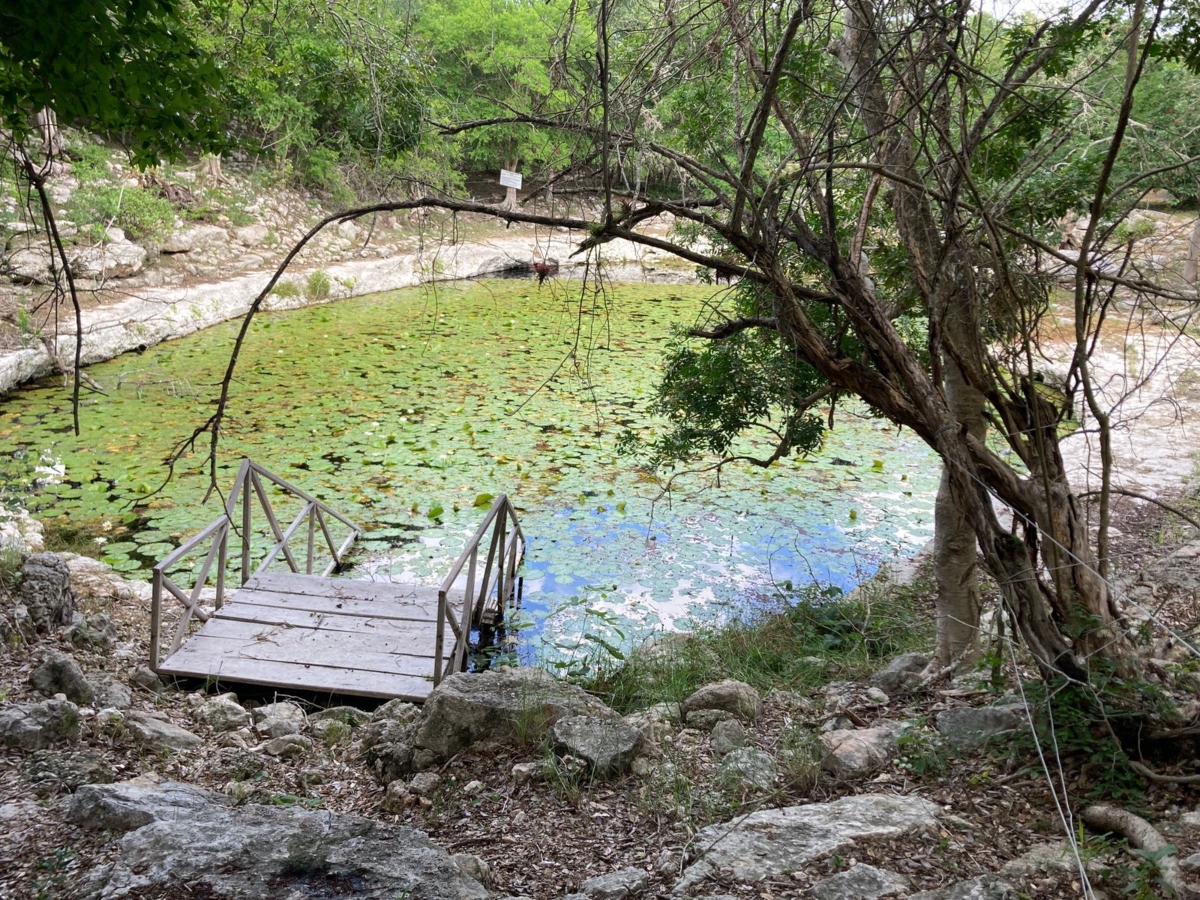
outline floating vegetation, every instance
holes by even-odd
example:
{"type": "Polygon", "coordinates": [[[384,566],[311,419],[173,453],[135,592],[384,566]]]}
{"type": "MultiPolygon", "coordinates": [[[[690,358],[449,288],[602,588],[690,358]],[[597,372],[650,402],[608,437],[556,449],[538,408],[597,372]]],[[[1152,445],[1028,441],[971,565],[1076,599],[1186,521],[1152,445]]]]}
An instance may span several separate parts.
{"type": "MultiPolygon", "coordinates": [[[[937,466],[920,442],[878,421],[844,412],[822,450],[811,459],[789,459],[767,471],[742,467],[676,479],[668,496],[661,481],[617,453],[617,436],[628,428],[651,437],[659,425],[646,412],[659,376],[659,353],[673,326],[691,323],[712,294],[711,286],[623,285],[604,297],[581,292],[578,283],[505,280],[414,289],[292,312],[261,315],[243,353],[222,445],[221,488],[228,488],[244,453],[365,525],[369,532],[350,575],[438,581],[496,494],[512,495],[531,543],[524,574],[525,617],[546,647],[568,647],[596,621],[615,623],[625,647],[648,629],[680,628],[744,613],[816,581],[847,589],[893,554],[911,554],[930,537],[937,466]]],[[[166,487],[164,459],[209,413],[237,323],[228,324],[89,368],[89,373],[108,393],[86,396],[80,439],[70,434],[70,393],[53,380],[10,393],[0,411],[0,485],[22,493],[30,512],[91,532],[104,559],[133,575],[216,516],[222,497],[205,498],[208,475],[186,459],[166,487]],[[47,458],[61,466],[60,478],[38,478],[47,458]]]]}

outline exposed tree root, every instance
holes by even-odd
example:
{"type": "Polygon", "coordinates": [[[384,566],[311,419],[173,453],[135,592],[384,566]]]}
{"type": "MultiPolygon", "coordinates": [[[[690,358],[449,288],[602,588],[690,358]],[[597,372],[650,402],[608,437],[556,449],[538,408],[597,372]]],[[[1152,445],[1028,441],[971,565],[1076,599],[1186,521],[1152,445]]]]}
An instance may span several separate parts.
{"type": "MultiPolygon", "coordinates": [[[[1160,833],[1146,820],[1123,809],[1103,804],[1086,807],[1081,814],[1082,821],[1095,830],[1120,834],[1133,846],[1156,855],[1168,845],[1160,833]]],[[[1155,860],[1161,879],[1175,897],[1184,898],[1197,896],[1184,881],[1177,858],[1172,853],[1163,855],[1155,860]]]]}

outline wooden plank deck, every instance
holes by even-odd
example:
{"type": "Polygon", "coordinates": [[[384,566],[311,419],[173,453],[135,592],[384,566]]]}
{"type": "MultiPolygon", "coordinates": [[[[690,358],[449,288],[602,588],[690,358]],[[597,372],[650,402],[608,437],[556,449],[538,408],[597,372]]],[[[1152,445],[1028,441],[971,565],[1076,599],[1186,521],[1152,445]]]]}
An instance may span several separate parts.
{"type": "MultiPolygon", "coordinates": [[[[435,636],[438,612],[438,588],[345,580],[286,572],[254,575],[244,586],[227,597],[221,608],[175,652],[160,663],[158,671],[165,675],[374,697],[423,701],[433,690],[435,636]]],[[[453,635],[449,635],[444,648],[443,671],[448,669],[454,656],[453,635]]],[[[450,603],[461,614],[461,594],[450,603]]]]}

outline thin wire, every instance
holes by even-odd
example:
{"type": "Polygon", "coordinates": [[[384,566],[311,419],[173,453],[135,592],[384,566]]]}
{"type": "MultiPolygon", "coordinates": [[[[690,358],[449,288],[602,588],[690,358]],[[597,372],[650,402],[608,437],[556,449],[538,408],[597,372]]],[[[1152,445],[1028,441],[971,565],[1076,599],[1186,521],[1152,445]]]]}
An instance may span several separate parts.
{"type": "Polygon", "coordinates": [[[1075,827],[1068,803],[1064,804],[1069,798],[1052,715],[1050,719],[1050,730],[1054,745],[1055,759],[1063,789],[1063,797],[1061,802],[1055,781],[1037,734],[1012,640],[1004,640],[1010,654],[1026,720],[1060,819],[1078,867],[1084,898],[1095,898],[1075,835],[1075,827]]]}

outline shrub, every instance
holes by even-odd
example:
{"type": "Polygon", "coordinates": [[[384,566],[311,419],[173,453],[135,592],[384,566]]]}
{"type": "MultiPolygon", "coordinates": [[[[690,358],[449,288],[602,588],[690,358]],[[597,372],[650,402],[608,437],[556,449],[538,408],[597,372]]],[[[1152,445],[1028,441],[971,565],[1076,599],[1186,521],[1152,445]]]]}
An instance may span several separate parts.
{"type": "Polygon", "coordinates": [[[316,270],[310,274],[306,282],[304,292],[305,297],[311,301],[325,300],[329,297],[332,285],[330,277],[322,270],[316,270]]]}
{"type": "Polygon", "coordinates": [[[272,288],[271,294],[284,299],[289,299],[299,297],[302,292],[298,285],[294,282],[288,281],[281,281],[272,288]]]}
{"type": "Polygon", "coordinates": [[[114,224],[124,230],[129,239],[141,241],[162,241],[174,227],[175,216],[174,209],[168,201],[139,188],[106,185],[77,191],[72,197],[68,207],[68,217],[85,229],[88,224],[103,225],[114,224]]]}

